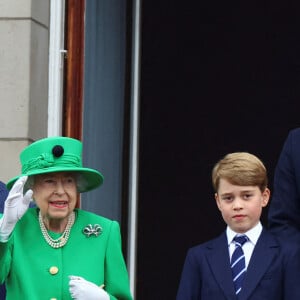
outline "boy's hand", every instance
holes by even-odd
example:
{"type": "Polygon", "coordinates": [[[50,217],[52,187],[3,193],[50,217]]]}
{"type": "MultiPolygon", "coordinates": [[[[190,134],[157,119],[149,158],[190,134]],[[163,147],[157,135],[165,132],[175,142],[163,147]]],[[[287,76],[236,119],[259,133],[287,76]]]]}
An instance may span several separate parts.
{"type": "Polygon", "coordinates": [[[23,193],[23,189],[25,184],[27,180],[27,176],[23,176],[18,179],[14,184],[8,195],[7,199],[5,200],[3,217],[0,220],[0,241],[5,242],[7,241],[17,222],[24,214],[27,210],[31,201],[33,192],[32,190],[28,190],[24,196],[23,193]]]}

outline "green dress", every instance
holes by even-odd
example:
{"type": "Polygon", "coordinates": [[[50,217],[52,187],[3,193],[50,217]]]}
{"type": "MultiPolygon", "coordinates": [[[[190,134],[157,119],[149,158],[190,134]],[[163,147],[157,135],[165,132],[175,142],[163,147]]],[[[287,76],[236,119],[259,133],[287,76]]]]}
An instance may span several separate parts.
{"type": "MultiPolygon", "coordinates": [[[[37,208],[30,208],[18,222],[8,242],[0,244],[0,283],[6,282],[6,300],[26,299],[35,300],[52,299],[63,300],[72,299],[69,290],[69,275],[81,276],[85,279],[94,283],[99,286],[103,284],[111,299],[125,300],[132,299],[129,287],[128,275],[122,252],[120,228],[118,222],[110,220],[92,213],[78,209],[75,210],[76,218],[66,245],[61,248],[52,248],[44,239],[39,225],[37,208]],[[90,223],[94,229],[99,224],[103,231],[97,236],[93,233],[89,236],[82,231],[90,223]]],[[[50,232],[53,238],[55,238],[55,234],[50,232]]]]}

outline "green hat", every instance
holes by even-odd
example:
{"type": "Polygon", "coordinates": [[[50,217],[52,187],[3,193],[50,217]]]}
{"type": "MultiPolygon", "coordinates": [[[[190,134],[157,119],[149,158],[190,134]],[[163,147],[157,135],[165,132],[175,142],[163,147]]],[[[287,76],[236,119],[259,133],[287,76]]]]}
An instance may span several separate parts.
{"type": "Polygon", "coordinates": [[[85,192],[96,188],[103,183],[103,175],[96,170],[82,167],[82,159],[81,155],[82,149],[82,144],[79,140],[67,137],[49,137],[37,141],[29,145],[21,152],[20,157],[22,168],[22,174],[11,179],[7,184],[7,188],[10,189],[18,178],[22,176],[29,176],[57,172],[73,172],[78,175],[78,192],[85,192]]]}

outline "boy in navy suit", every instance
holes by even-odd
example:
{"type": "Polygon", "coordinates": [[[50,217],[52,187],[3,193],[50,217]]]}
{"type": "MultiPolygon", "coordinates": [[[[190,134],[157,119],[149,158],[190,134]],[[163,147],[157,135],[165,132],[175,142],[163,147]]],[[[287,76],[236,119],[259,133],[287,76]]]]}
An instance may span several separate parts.
{"type": "Polygon", "coordinates": [[[215,192],[215,199],[218,207],[227,226],[226,230],[218,237],[205,243],[189,249],[184,265],[176,300],[231,300],[235,299],[250,300],[300,300],[299,280],[300,276],[300,253],[297,246],[286,242],[282,244],[271,234],[266,231],[261,224],[260,219],[263,207],[267,206],[270,196],[268,185],[267,172],[263,162],[254,155],[244,152],[229,153],[215,165],[212,172],[212,181],[215,192]]]}

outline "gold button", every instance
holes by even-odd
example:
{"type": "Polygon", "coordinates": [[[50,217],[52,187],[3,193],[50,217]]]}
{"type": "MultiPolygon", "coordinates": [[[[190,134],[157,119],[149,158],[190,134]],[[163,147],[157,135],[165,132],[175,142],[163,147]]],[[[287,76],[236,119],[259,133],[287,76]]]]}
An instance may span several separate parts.
{"type": "Polygon", "coordinates": [[[49,270],[50,274],[54,275],[58,273],[58,268],[56,266],[52,266],[52,268],[51,266],[49,270]]]}

